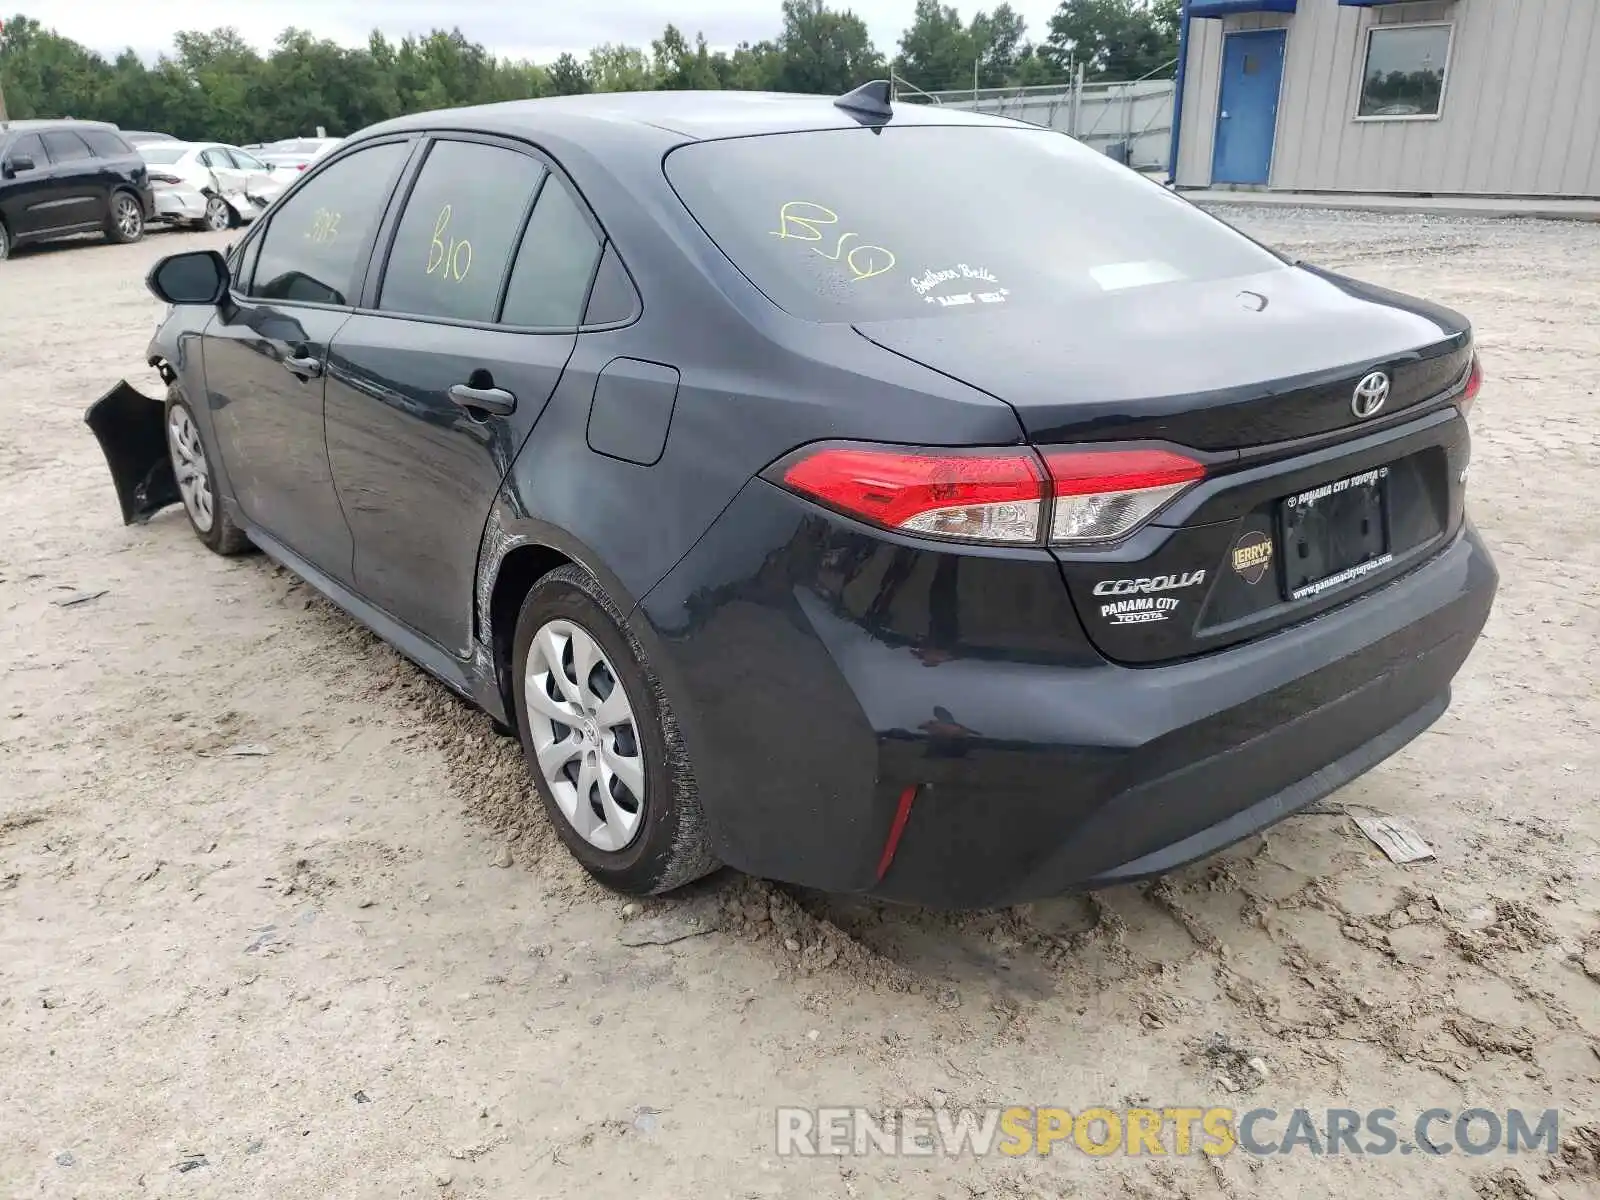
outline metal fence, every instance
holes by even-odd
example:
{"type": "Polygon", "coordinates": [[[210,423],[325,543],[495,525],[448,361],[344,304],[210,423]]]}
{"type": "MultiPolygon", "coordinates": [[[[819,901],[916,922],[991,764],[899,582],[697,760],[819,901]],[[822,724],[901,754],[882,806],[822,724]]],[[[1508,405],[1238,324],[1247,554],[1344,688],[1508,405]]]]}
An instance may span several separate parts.
{"type": "Polygon", "coordinates": [[[1168,165],[1175,85],[1171,79],[1151,79],[1122,83],[1084,83],[1081,78],[1074,84],[1031,88],[987,89],[919,93],[907,88],[899,98],[1003,116],[1062,131],[1134,168],[1147,171],[1165,171],[1168,165]]]}

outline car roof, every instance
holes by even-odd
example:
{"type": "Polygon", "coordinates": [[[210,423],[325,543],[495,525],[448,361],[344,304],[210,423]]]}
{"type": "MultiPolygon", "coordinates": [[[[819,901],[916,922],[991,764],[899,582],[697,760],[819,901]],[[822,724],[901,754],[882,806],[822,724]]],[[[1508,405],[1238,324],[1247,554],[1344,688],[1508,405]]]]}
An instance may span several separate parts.
{"type": "MultiPolygon", "coordinates": [[[[614,133],[637,132],[641,140],[659,141],[662,131],[695,141],[807,130],[859,128],[863,120],[835,104],[833,97],[788,93],[733,91],[662,91],[601,93],[524,100],[409,115],[369,128],[363,134],[377,134],[429,128],[456,128],[518,136],[545,131],[579,135],[587,128],[606,127],[614,133]]],[[[1016,127],[1016,121],[934,105],[896,104],[888,121],[895,125],[947,125],[1016,127]]]]}
{"type": "Polygon", "coordinates": [[[115,125],[107,122],[69,118],[57,118],[53,119],[25,119],[13,120],[4,126],[0,126],[0,135],[9,132],[36,132],[63,129],[96,129],[120,132],[115,125]]]}

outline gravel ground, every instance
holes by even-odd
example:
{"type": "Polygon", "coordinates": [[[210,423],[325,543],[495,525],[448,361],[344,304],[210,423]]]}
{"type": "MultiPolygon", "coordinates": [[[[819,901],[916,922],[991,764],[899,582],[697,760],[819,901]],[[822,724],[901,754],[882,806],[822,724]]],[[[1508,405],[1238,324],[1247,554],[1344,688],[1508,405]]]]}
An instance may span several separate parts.
{"type": "Polygon", "coordinates": [[[170,233],[129,248],[90,244],[20,254],[0,269],[0,512],[9,533],[0,551],[0,1194],[9,1197],[840,1197],[1281,1197],[1329,1195],[1571,1197],[1600,1194],[1600,789],[1596,382],[1600,375],[1600,227],[1240,209],[1223,216],[1306,259],[1449,302],[1477,321],[1489,380],[1476,415],[1472,508],[1505,574],[1500,603],[1442,721],[1408,750],[1315,811],[1163,882],[961,918],[812,896],[726,874],[637,912],[591,885],[530,812],[518,753],[439,688],[263,557],[223,562],[200,549],[176,509],[142,528],[125,529],[82,410],[120,374],[153,386],[139,359],[158,313],[140,279],[159,254],[222,240],[170,233]],[[774,1104],[1161,1104],[1423,1110],[1561,1108],[1563,1145],[1557,1155],[1109,1157],[795,1159],[774,1155],[774,1104]],[[1396,867],[1360,837],[1348,814],[1374,809],[1405,817],[1437,848],[1436,861],[1396,867]]]}

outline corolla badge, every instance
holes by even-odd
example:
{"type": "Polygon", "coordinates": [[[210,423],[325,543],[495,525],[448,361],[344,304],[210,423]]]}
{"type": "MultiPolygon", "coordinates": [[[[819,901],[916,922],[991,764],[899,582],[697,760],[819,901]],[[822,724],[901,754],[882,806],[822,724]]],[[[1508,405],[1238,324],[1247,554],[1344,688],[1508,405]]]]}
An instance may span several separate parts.
{"type": "Polygon", "coordinates": [[[1363,378],[1355,389],[1351,407],[1354,414],[1358,419],[1368,419],[1378,414],[1383,408],[1388,398],[1391,387],[1390,378],[1386,372],[1376,371],[1363,378]]]}

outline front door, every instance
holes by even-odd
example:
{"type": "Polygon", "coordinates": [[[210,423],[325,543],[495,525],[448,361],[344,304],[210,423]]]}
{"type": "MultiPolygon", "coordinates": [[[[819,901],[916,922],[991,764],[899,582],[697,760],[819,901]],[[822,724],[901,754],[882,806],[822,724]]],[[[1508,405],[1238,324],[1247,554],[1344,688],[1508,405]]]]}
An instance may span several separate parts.
{"type": "Polygon", "coordinates": [[[1265,185],[1269,180],[1284,59],[1285,30],[1279,29],[1226,34],[1212,176],[1214,183],[1265,185]]]}
{"type": "Polygon", "coordinates": [[[248,521],[329,576],[348,585],[352,571],[352,540],[335,490],[327,456],[323,408],[330,346],[359,295],[375,235],[412,146],[397,140],[362,148],[329,163],[277,209],[263,231],[250,278],[242,279],[206,330],[204,359],[209,409],[228,481],[248,521]]]}
{"type": "Polygon", "coordinates": [[[443,650],[465,659],[472,645],[475,573],[483,530],[502,482],[557,386],[573,348],[602,241],[562,178],[522,147],[453,136],[432,145],[393,234],[381,285],[367,299],[379,312],[356,314],[335,337],[327,400],[328,456],[355,542],[355,586],[364,597],[443,650]]]}
{"type": "Polygon", "coordinates": [[[60,196],[53,178],[51,163],[41,138],[36,134],[25,134],[15,140],[7,150],[0,182],[0,214],[14,239],[44,232],[71,221],[61,215],[60,196]]]}

